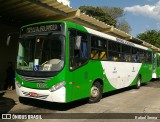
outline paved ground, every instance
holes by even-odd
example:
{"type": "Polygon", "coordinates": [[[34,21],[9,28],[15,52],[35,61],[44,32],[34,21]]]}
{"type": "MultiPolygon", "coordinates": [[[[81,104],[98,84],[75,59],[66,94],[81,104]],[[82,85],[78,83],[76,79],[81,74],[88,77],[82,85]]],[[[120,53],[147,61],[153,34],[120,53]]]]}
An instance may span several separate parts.
{"type": "MultiPolygon", "coordinates": [[[[103,99],[98,103],[93,104],[89,104],[84,100],[82,100],[74,102],[68,104],[64,104],[52,103],[43,101],[28,99],[22,99],[25,100],[25,104],[21,104],[17,95],[16,95],[14,90],[12,91],[7,91],[0,99],[0,113],[20,113],[18,114],[27,113],[54,113],[52,116],[56,115],[56,113],[74,113],[72,114],[67,114],[68,118],[77,116],[81,116],[85,118],[80,121],[87,121],[86,118],[99,118],[99,116],[103,116],[113,117],[113,118],[117,116],[119,117],[119,115],[111,114],[110,115],[106,114],[102,115],[96,114],[82,114],[85,113],[156,113],[160,115],[160,81],[154,81],[150,82],[146,85],[144,85],[138,90],[131,88],[129,88],[112,92],[107,93],[103,95],[103,99]],[[82,113],[80,114],[73,114],[75,113],[82,113]]],[[[65,121],[77,121],[73,119],[69,119],[67,120],[62,120],[65,121]]],[[[63,114],[59,114],[55,117],[59,116],[63,116],[63,114]]],[[[58,121],[58,119],[54,119],[54,121],[58,121]]],[[[126,114],[122,114],[123,117],[126,114]]],[[[129,116],[128,114],[125,116],[129,116]]],[[[92,120],[90,119],[90,121],[94,121],[92,120]]],[[[96,119],[93,120],[96,121],[96,119]]],[[[49,121],[51,120],[46,120],[49,121]]],[[[148,120],[151,121],[153,120],[148,120]]]]}

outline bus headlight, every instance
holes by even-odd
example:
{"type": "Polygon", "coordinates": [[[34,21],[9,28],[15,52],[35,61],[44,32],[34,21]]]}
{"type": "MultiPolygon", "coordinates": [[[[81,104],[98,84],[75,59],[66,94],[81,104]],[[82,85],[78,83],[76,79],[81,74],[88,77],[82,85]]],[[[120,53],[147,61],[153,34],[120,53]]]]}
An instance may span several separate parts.
{"type": "Polygon", "coordinates": [[[52,92],[57,90],[64,86],[66,83],[65,81],[58,83],[50,88],[49,91],[52,92]]]}
{"type": "Polygon", "coordinates": [[[20,88],[22,85],[16,80],[15,82],[18,87],[20,88]]]}

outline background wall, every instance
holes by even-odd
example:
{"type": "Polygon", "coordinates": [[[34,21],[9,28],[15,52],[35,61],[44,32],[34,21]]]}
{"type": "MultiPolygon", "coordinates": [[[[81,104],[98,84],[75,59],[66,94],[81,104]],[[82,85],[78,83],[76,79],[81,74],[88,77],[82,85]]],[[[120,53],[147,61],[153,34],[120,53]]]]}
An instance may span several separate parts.
{"type": "Polygon", "coordinates": [[[18,44],[18,33],[13,33],[14,32],[19,32],[19,29],[16,27],[11,26],[3,24],[0,23],[0,90],[4,88],[4,85],[6,77],[6,70],[8,66],[8,62],[11,61],[14,63],[12,64],[16,64],[16,59],[18,44]],[[9,45],[7,47],[6,41],[7,43],[7,35],[10,33],[12,33],[11,36],[11,40],[9,45]]]}

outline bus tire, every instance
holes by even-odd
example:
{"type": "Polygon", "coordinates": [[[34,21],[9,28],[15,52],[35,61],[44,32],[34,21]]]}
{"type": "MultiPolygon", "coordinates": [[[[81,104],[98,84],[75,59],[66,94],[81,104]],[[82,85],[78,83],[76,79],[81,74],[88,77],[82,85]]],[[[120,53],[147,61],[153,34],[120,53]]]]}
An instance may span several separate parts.
{"type": "Polygon", "coordinates": [[[137,89],[139,89],[141,86],[141,76],[139,75],[137,79],[137,81],[135,87],[137,89]]]}
{"type": "Polygon", "coordinates": [[[100,101],[102,97],[103,91],[103,87],[101,83],[99,82],[95,82],[91,88],[90,94],[89,103],[96,103],[100,101]]]}

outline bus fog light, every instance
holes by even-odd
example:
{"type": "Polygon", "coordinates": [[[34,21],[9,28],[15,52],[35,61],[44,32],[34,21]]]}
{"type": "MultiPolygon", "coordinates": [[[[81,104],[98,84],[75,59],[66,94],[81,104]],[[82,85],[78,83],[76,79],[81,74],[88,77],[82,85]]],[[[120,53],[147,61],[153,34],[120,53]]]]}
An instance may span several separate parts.
{"type": "Polygon", "coordinates": [[[49,91],[52,92],[57,90],[64,86],[66,83],[65,81],[58,83],[50,88],[49,91]]]}
{"type": "Polygon", "coordinates": [[[22,85],[16,80],[15,82],[18,87],[20,88],[22,85]]]}

